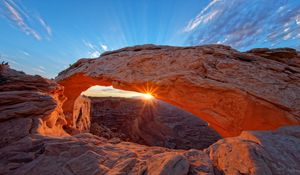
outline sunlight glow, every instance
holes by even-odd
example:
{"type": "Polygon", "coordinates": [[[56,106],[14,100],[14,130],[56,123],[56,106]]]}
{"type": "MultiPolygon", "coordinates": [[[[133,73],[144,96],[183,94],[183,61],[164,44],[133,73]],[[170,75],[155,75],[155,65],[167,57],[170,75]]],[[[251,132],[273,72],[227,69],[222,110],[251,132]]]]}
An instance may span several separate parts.
{"type": "Polygon", "coordinates": [[[146,100],[150,100],[154,98],[154,91],[151,91],[151,88],[139,89],[141,90],[136,89],[142,93],[132,91],[128,91],[124,90],[116,89],[111,86],[94,86],[83,92],[82,91],[82,95],[90,96],[95,97],[114,97],[133,98],[141,98],[146,100]]]}
{"type": "Polygon", "coordinates": [[[147,94],[143,94],[143,98],[147,100],[150,100],[154,98],[150,93],[145,93],[147,94]]]}

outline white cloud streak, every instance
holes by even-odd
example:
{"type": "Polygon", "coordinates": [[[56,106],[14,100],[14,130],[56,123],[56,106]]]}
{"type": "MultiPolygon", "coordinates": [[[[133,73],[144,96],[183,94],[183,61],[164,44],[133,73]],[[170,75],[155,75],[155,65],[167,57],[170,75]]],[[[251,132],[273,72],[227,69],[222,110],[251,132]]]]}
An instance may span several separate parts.
{"type": "Polygon", "coordinates": [[[88,41],[84,40],[83,41],[84,45],[90,49],[95,50],[96,48],[97,47],[88,41]]]}
{"type": "Polygon", "coordinates": [[[220,0],[213,0],[193,19],[191,20],[190,21],[187,26],[186,26],[184,30],[185,32],[189,32],[193,30],[198,27],[202,22],[206,23],[210,20],[212,19],[217,15],[218,11],[214,11],[210,13],[206,14],[209,9],[220,0]]]}
{"type": "Polygon", "coordinates": [[[42,40],[42,35],[40,34],[46,33],[43,35],[52,36],[52,29],[42,17],[38,15],[32,15],[29,13],[27,13],[21,5],[18,6],[14,1],[10,0],[4,0],[0,3],[3,3],[3,7],[2,14],[0,14],[8,19],[23,32],[27,35],[34,37],[37,40],[42,40]],[[46,31],[44,32],[36,30],[39,28],[39,27],[44,29],[46,31]]]}
{"type": "Polygon", "coordinates": [[[100,45],[103,50],[106,51],[108,50],[108,46],[104,44],[102,44],[100,45]]]}
{"type": "Polygon", "coordinates": [[[95,58],[99,57],[101,53],[98,51],[92,51],[94,52],[90,52],[89,56],[93,58],[95,58]]]}
{"type": "Polygon", "coordinates": [[[38,20],[42,26],[46,31],[49,36],[52,36],[52,30],[50,26],[40,17],[37,17],[38,20]]]}
{"type": "Polygon", "coordinates": [[[31,56],[30,55],[29,53],[25,51],[22,51],[20,52],[27,56],[31,56]]]}
{"type": "Polygon", "coordinates": [[[39,33],[37,32],[26,24],[24,20],[18,11],[10,4],[6,1],[4,1],[4,5],[5,5],[10,14],[10,19],[14,21],[16,24],[25,34],[33,36],[35,39],[40,40],[42,39],[39,33]]]}
{"type": "Polygon", "coordinates": [[[92,58],[99,57],[101,53],[101,52],[106,51],[110,50],[109,49],[109,47],[108,46],[104,44],[96,45],[86,40],[82,40],[84,45],[88,48],[89,52],[88,53],[89,57],[94,57],[92,58]]]}
{"type": "Polygon", "coordinates": [[[215,43],[226,44],[238,49],[245,50],[258,46],[269,47],[295,47],[300,41],[298,40],[300,31],[300,1],[270,0],[213,0],[202,10],[201,10],[197,16],[189,21],[183,30],[189,34],[187,41],[186,41],[188,45],[210,44],[215,43]]]}
{"type": "Polygon", "coordinates": [[[300,26],[300,16],[299,14],[296,18],[296,24],[300,26]]]}
{"type": "Polygon", "coordinates": [[[38,67],[33,67],[32,70],[37,73],[43,73],[41,74],[45,73],[45,68],[42,66],[36,66],[38,67]]]}

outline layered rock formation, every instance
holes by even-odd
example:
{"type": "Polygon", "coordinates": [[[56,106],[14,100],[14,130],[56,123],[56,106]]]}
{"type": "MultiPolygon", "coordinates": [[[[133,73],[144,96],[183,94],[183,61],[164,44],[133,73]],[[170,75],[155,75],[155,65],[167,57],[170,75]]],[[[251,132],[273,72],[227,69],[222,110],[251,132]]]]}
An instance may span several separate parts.
{"type": "Polygon", "coordinates": [[[38,76],[30,76],[20,72],[8,68],[8,65],[0,65],[0,131],[1,135],[0,142],[0,147],[2,147],[26,136],[33,133],[37,133],[45,135],[52,135],[56,136],[67,135],[65,131],[62,128],[66,123],[61,106],[65,98],[63,95],[63,88],[53,81],[48,80],[38,76]]]}
{"type": "Polygon", "coordinates": [[[85,132],[89,131],[93,134],[110,139],[114,139],[118,138],[122,140],[150,146],[160,146],[169,148],[184,149],[202,149],[206,148],[221,138],[214,130],[209,127],[207,123],[191,114],[166,103],[155,99],[149,100],[138,98],[106,97],[93,97],[79,96],[75,102],[73,115],[76,122],[77,130],[85,132]]]}
{"type": "MultiPolygon", "coordinates": [[[[238,136],[219,140],[205,150],[176,150],[159,147],[151,147],[118,140],[101,138],[88,133],[68,136],[64,130],[75,128],[83,130],[86,125],[73,126],[71,117],[66,121],[61,108],[64,98],[64,93],[71,97],[72,89],[68,86],[63,93],[63,88],[53,81],[45,79],[39,76],[30,76],[23,73],[9,69],[6,65],[0,65],[0,123],[1,127],[0,152],[0,174],[28,174],[32,175],[49,174],[79,175],[84,174],[132,174],[165,175],[170,174],[174,175],[219,174],[282,174],[289,175],[300,174],[300,126],[283,127],[273,131],[244,131],[238,136]]],[[[254,79],[243,80],[238,78],[247,77],[242,70],[232,67],[226,71],[233,73],[230,69],[233,69],[242,75],[236,77],[236,81],[241,80],[242,85],[251,90],[260,92],[265,87],[265,98],[248,93],[249,98],[256,100],[258,109],[263,108],[262,104],[268,104],[272,111],[263,116],[255,110],[250,112],[253,120],[260,119],[252,122],[249,118],[238,118],[250,120],[241,121],[241,127],[244,127],[243,123],[255,124],[261,120],[266,121],[266,129],[287,123],[297,124],[299,98],[298,83],[299,83],[297,62],[294,56],[288,61],[277,55],[276,60],[272,60],[264,55],[274,54],[272,50],[255,50],[256,54],[251,53],[251,58],[256,57],[256,61],[249,62],[249,57],[244,64],[239,61],[240,57],[229,57],[227,61],[249,66],[249,70],[254,70],[258,79],[267,81],[259,85],[254,79]],[[259,86],[256,90],[245,81],[254,82],[259,86]],[[274,126],[269,123],[270,114],[274,114],[274,126]],[[277,90],[283,83],[284,78],[286,87],[281,91],[277,90]],[[274,100],[268,100],[270,93],[274,95],[274,100]],[[278,111],[288,115],[279,115],[278,111]],[[254,56],[259,53],[264,57],[254,56]],[[280,124],[279,119],[285,119],[280,124]],[[258,114],[261,119],[253,115],[258,114]],[[252,68],[253,63],[257,68],[252,68]],[[267,75],[271,77],[263,77],[267,75]]],[[[200,85],[214,85],[201,83],[213,81],[217,85],[216,80],[198,81],[194,79],[197,86],[186,84],[186,88],[163,87],[164,91],[170,90],[167,96],[161,96],[162,91],[157,90],[159,96],[174,99],[179,94],[187,93],[176,101],[178,106],[186,104],[186,109],[192,109],[185,99],[194,95],[188,93],[201,87],[200,85]],[[174,93],[176,89],[179,93],[174,93]]],[[[85,69],[80,64],[90,65],[89,61],[81,61],[69,69],[75,72],[81,72],[85,69]]],[[[78,82],[75,77],[85,77],[81,80],[89,86],[90,81],[95,79],[77,75],[64,80],[78,82]]],[[[123,73],[123,64],[119,64],[120,68],[113,71],[108,65],[107,69],[100,68],[113,74],[123,73]]],[[[238,52],[218,46],[210,46],[215,50],[233,54],[238,52]]],[[[112,82],[117,82],[122,80],[115,78],[105,80],[99,79],[93,83],[104,82],[108,85],[112,82]]],[[[203,51],[210,47],[197,48],[174,48],[174,55],[178,54],[177,49],[182,50],[198,49],[203,51]]],[[[130,53],[133,57],[135,52],[140,52],[138,48],[125,49],[124,53],[130,53]]],[[[170,83],[184,85],[180,76],[170,83]]],[[[242,88],[237,88],[235,92],[239,95],[247,94],[242,88]]],[[[205,94],[215,93],[216,86],[212,86],[212,92],[203,94],[203,99],[207,100],[205,94]]],[[[82,86],[74,84],[73,93],[77,92],[82,86]]],[[[119,60],[116,56],[116,62],[111,67],[118,67],[119,60]]],[[[152,52],[151,49],[156,48],[152,46],[142,52],[152,52]]],[[[225,82],[225,86],[217,86],[220,90],[231,83],[225,82]]],[[[275,52],[292,52],[290,50],[283,49],[275,52]]],[[[141,84],[151,76],[144,70],[147,75],[141,84]]],[[[193,91],[197,98],[202,92],[193,91]]],[[[219,106],[210,106],[212,110],[217,110],[219,106]]],[[[224,91],[214,96],[221,96],[228,91],[224,91]]],[[[182,69],[179,73],[190,72],[186,69],[182,69]]],[[[122,52],[112,53],[112,55],[119,54],[122,59],[122,52]]],[[[164,67],[171,72],[173,67],[164,67]]],[[[202,103],[198,102],[197,106],[201,109],[202,103]]],[[[232,86],[237,87],[239,83],[232,83],[232,86]]],[[[213,54],[208,60],[217,57],[213,54]]],[[[228,73],[226,81],[231,78],[228,73]]],[[[191,64],[186,61],[186,67],[191,64]]],[[[163,75],[156,75],[162,79],[163,75]]],[[[70,105],[71,98],[66,106],[70,105]]],[[[198,99],[189,99],[194,102],[198,99]]],[[[259,128],[261,125],[252,125],[259,128]]],[[[105,57],[103,61],[108,64],[105,57]]],[[[225,125],[224,129],[230,129],[225,125]]],[[[135,59],[139,60],[141,55],[135,59]]],[[[240,58],[245,60],[245,56],[240,58]]],[[[152,69],[149,65],[144,65],[152,69]]]]}
{"type": "Polygon", "coordinates": [[[299,65],[300,53],[292,49],[256,49],[242,53],[227,46],[213,45],[190,47],[177,47],[146,45],[121,49],[116,51],[103,53],[98,59],[81,59],[66,70],[60,73],[56,80],[65,87],[65,94],[68,99],[63,106],[68,122],[73,123],[72,113],[74,102],[81,92],[94,85],[111,85],[116,88],[141,92],[150,92],[157,98],[186,110],[205,120],[223,136],[237,136],[244,130],[265,130],[274,129],[284,125],[299,125],[300,117],[300,69],[299,65]]]}

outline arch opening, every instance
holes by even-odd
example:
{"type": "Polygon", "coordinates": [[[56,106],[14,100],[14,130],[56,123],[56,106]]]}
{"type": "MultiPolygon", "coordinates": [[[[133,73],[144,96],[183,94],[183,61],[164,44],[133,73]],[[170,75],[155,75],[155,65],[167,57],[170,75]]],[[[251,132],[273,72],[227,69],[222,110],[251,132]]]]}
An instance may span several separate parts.
{"type": "Polygon", "coordinates": [[[150,146],[160,146],[175,149],[202,149],[206,148],[221,138],[221,136],[203,120],[184,110],[157,99],[152,96],[150,91],[142,93],[117,89],[110,86],[93,86],[82,92],[83,93],[74,101],[73,118],[75,127],[78,132],[89,132],[95,135],[103,137],[112,140],[128,141],[150,146]]]}

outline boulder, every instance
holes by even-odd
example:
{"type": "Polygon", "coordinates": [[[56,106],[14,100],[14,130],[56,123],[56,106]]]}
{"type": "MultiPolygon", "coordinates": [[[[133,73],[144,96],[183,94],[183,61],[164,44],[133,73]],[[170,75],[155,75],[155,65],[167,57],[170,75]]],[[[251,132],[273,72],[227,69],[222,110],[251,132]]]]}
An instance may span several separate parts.
{"type": "Polygon", "coordinates": [[[220,140],[204,151],[209,154],[210,158],[217,169],[225,174],[268,174],[272,175],[293,174],[300,174],[300,147],[298,146],[300,143],[300,126],[296,126],[292,127],[284,127],[274,131],[243,131],[239,137],[228,138],[220,140]]]}

